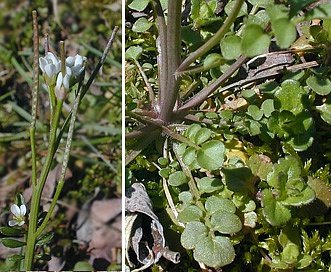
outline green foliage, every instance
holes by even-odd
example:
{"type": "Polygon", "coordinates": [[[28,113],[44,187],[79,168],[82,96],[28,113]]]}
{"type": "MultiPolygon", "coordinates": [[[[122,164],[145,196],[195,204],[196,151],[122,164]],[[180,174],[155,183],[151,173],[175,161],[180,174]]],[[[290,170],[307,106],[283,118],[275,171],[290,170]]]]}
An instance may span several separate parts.
{"type": "MultiPolygon", "coordinates": [[[[330,263],[328,256],[330,236],[327,232],[330,221],[330,131],[331,120],[330,71],[330,4],[326,3],[306,12],[305,7],[314,1],[282,1],[275,3],[265,0],[243,1],[236,14],[231,13],[240,1],[229,1],[225,7],[217,5],[219,1],[198,1],[191,1],[191,12],[183,11],[180,42],[169,36],[159,44],[163,31],[159,19],[152,16],[153,1],[134,7],[129,3],[127,8],[146,12],[145,20],[132,19],[132,28],[127,31],[127,107],[130,117],[126,121],[129,145],[127,152],[142,154],[129,160],[128,167],[139,181],[145,183],[149,195],[153,197],[154,207],[170,210],[171,228],[180,234],[181,247],[171,234],[167,237],[169,244],[177,249],[183,247],[187,250],[182,256],[178,269],[198,269],[197,261],[205,266],[228,271],[316,271],[326,269],[330,263]],[[278,50],[289,49],[294,60],[278,65],[272,60],[263,64],[254,64],[275,54],[281,58],[278,50]],[[169,75],[168,70],[176,56],[162,47],[161,44],[180,46],[180,67],[169,75]],[[298,23],[312,18],[324,20],[317,25],[304,25],[299,38],[296,28],[298,23]],[[302,68],[294,69],[296,65],[302,64],[300,58],[305,57],[306,61],[317,60],[321,67],[302,68]],[[159,112],[170,99],[176,102],[165,119],[159,112]],[[233,68],[242,55],[253,58],[238,70],[233,68]],[[152,139],[150,132],[159,127],[160,133],[152,139]],[[167,89],[174,74],[177,85],[167,89]],[[231,16],[235,17],[225,31],[221,32],[231,16]],[[231,75],[215,87],[216,83],[231,71],[231,75]],[[155,98],[146,93],[146,85],[155,98]],[[193,60],[187,67],[181,68],[189,60],[193,60]],[[322,241],[327,245],[321,251],[322,241]],[[158,170],[152,168],[156,163],[158,170]],[[277,70],[276,76],[271,75],[277,70]]],[[[167,26],[172,26],[171,12],[167,10],[164,14],[167,26]]],[[[160,261],[162,269],[175,267],[160,261]]],[[[159,213],[161,221],[169,222],[159,213]]],[[[161,7],[166,10],[164,2],[161,7]]]]}
{"type": "MultiPolygon", "coordinates": [[[[15,192],[27,189],[31,182],[16,183],[20,179],[31,180],[31,153],[29,144],[30,140],[27,127],[31,121],[30,111],[31,107],[32,67],[33,60],[32,49],[32,29],[31,10],[36,9],[38,13],[40,35],[48,32],[52,52],[59,52],[58,41],[61,39],[65,40],[68,55],[79,53],[87,57],[86,80],[99,60],[111,32],[115,25],[121,26],[121,1],[100,1],[88,2],[74,1],[63,3],[53,3],[41,0],[31,2],[25,1],[3,3],[0,13],[0,70],[2,71],[0,84],[2,92],[0,97],[1,107],[0,122],[1,132],[0,149],[2,164],[0,171],[2,177],[9,177],[2,185],[0,201],[5,204],[14,203],[15,192]],[[13,186],[18,184],[8,191],[8,186],[13,186]]],[[[70,199],[71,204],[81,206],[99,185],[108,197],[116,191],[121,194],[121,128],[121,36],[117,35],[110,54],[93,84],[92,90],[80,105],[77,121],[77,131],[74,136],[72,157],[70,161],[70,170],[74,177],[61,195],[62,199],[70,199]],[[85,183],[83,193],[77,190],[86,178],[89,177],[89,186],[85,183]],[[93,167],[97,174],[90,174],[86,170],[93,167]]],[[[50,252],[66,261],[69,271],[73,266],[72,259],[59,250],[63,241],[67,239],[65,248],[78,258],[87,259],[75,243],[71,243],[76,239],[74,229],[75,219],[69,222],[65,209],[60,209],[58,213],[54,211],[48,231],[54,233],[39,237],[37,243],[35,268],[43,270],[50,259],[50,252]],[[65,231],[61,226],[66,226],[65,231]]],[[[39,165],[43,165],[48,138],[49,124],[49,104],[47,100],[47,91],[41,79],[38,114],[43,123],[37,122],[36,136],[37,148],[37,157],[41,159],[39,165]]],[[[22,255],[14,255],[4,260],[5,253],[1,257],[0,266],[2,271],[23,269],[19,265],[22,255]]],[[[25,230],[14,227],[10,230],[6,227],[1,227],[1,234],[10,237],[20,237],[25,234],[25,230]]],[[[64,146],[61,141],[59,152],[56,154],[53,166],[62,161],[64,146]]],[[[71,106],[76,96],[75,87],[67,98],[67,105],[71,106]]],[[[40,56],[44,56],[43,37],[40,36],[40,56]]],[[[0,224],[7,225],[7,217],[5,213],[0,224]]],[[[40,213],[38,227],[45,215],[40,213]]],[[[68,112],[63,110],[62,116],[66,116],[68,112]]],[[[22,203],[17,198],[16,203],[22,203]]],[[[10,240],[4,240],[6,244],[10,240]]]]}
{"type": "Polygon", "coordinates": [[[193,249],[194,258],[198,261],[202,262],[209,266],[214,267],[223,266],[232,262],[235,256],[235,253],[232,245],[229,239],[225,237],[219,236],[213,237],[208,234],[208,230],[205,225],[200,222],[194,221],[188,223],[181,237],[181,242],[184,247],[188,249],[193,249]]]}
{"type": "Polygon", "coordinates": [[[15,248],[22,247],[26,245],[26,242],[20,241],[15,239],[7,238],[3,238],[0,240],[2,244],[6,247],[11,248],[15,248]]]}

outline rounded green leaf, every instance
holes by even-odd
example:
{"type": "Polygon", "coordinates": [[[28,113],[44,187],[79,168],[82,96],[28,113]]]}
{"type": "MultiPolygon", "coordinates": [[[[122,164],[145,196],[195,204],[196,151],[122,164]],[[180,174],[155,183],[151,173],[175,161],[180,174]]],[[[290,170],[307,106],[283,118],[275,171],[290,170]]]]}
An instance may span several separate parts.
{"type": "Polygon", "coordinates": [[[260,177],[261,180],[265,180],[267,179],[267,175],[272,171],[273,163],[272,165],[271,160],[268,156],[261,154],[262,155],[255,154],[251,156],[248,161],[247,164],[250,168],[253,174],[254,175],[260,177]]]}
{"type": "Polygon", "coordinates": [[[253,119],[257,121],[262,119],[263,115],[263,111],[261,110],[260,109],[258,106],[254,105],[249,105],[247,109],[247,114],[253,118],[253,119]]]}
{"type": "Polygon", "coordinates": [[[148,30],[153,24],[153,23],[149,21],[145,18],[141,17],[143,18],[139,18],[134,24],[133,23],[132,30],[139,33],[140,32],[144,32],[148,30]]]}
{"type": "Polygon", "coordinates": [[[169,159],[164,157],[160,157],[159,159],[158,157],[158,161],[159,165],[163,166],[167,166],[169,163],[169,159]]]}
{"type": "Polygon", "coordinates": [[[270,117],[272,112],[275,110],[274,105],[274,100],[272,99],[268,99],[266,100],[262,103],[261,108],[263,112],[264,116],[269,117],[270,117]]]}
{"type": "Polygon", "coordinates": [[[225,147],[223,143],[219,141],[215,140],[211,140],[211,141],[204,143],[197,153],[197,160],[200,166],[206,169],[211,170],[215,170],[219,168],[223,165],[224,159],[224,155],[225,147]]]}
{"type": "Polygon", "coordinates": [[[226,211],[230,213],[235,213],[236,209],[236,207],[233,202],[228,199],[223,198],[214,196],[210,196],[212,197],[208,197],[205,203],[205,207],[208,213],[211,214],[212,214],[218,211],[226,211]]]}
{"type": "Polygon", "coordinates": [[[77,262],[74,267],[73,270],[74,271],[92,271],[95,269],[86,261],[79,261],[81,262],[77,262]]]}
{"type": "Polygon", "coordinates": [[[280,202],[285,205],[296,206],[300,206],[308,204],[315,200],[316,195],[315,194],[314,190],[307,186],[304,190],[295,194],[293,194],[289,196],[285,199],[280,202]]]}
{"type": "Polygon", "coordinates": [[[298,260],[297,261],[296,266],[298,269],[302,269],[307,267],[311,264],[313,260],[312,256],[308,255],[304,255],[298,260]]]}
{"type": "Polygon", "coordinates": [[[273,226],[279,227],[285,225],[291,218],[291,213],[289,209],[276,200],[271,190],[264,190],[262,194],[263,194],[262,201],[262,210],[267,222],[273,226]]]}
{"type": "Polygon", "coordinates": [[[16,248],[21,247],[26,245],[26,243],[22,241],[14,240],[16,239],[6,238],[2,238],[0,241],[5,247],[12,248],[16,248]]]}
{"type": "Polygon", "coordinates": [[[286,262],[287,263],[296,263],[298,257],[300,253],[299,246],[295,244],[291,243],[289,243],[283,248],[282,257],[282,261],[286,262]]]}
{"type": "Polygon", "coordinates": [[[331,81],[327,78],[319,78],[315,76],[310,76],[306,81],[307,85],[315,92],[320,95],[327,95],[331,93],[331,81]]]}
{"type": "Polygon", "coordinates": [[[258,222],[258,217],[256,213],[252,211],[250,212],[245,212],[244,215],[244,225],[249,227],[251,228],[255,228],[256,224],[257,220],[258,222]]]}
{"type": "Polygon", "coordinates": [[[199,145],[203,143],[209,139],[211,135],[211,130],[206,128],[202,128],[198,130],[194,138],[196,144],[199,145]]]}
{"type": "Polygon", "coordinates": [[[210,193],[219,190],[223,188],[223,184],[220,179],[215,178],[203,177],[205,178],[201,178],[197,184],[199,190],[201,194],[206,193],[210,193]]]}
{"type": "Polygon", "coordinates": [[[199,221],[201,217],[202,219],[203,213],[203,211],[198,207],[194,205],[189,205],[191,206],[186,207],[183,211],[179,213],[178,218],[179,221],[185,223],[193,221],[199,221]]]}
{"type": "Polygon", "coordinates": [[[274,164],[273,169],[273,171],[268,174],[267,177],[267,181],[269,185],[270,186],[274,188],[279,188],[279,174],[281,173],[286,175],[288,180],[291,180],[300,179],[302,175],[302,167],[301,162],[296,159],[295,157],[291,156],[287,156],[287,157],[279,159],[277,164],[274,164]]]}
{"type": "Polygon", "coordinates": [[[296,32],[296,28],[294,24],[290,22],[287,18],[281,18],[272,22],[272,28],[274,32],[276,39],[277,44],[282,48],[288,48],[295,41],[297,33],[296,32]]]}
{"type": "Polygon", "coordinates": [[[205,59],[204,58],[203,66],[204,70],[208,70],[218,66],[222,64],[223,60],[222,56],[220,54],[214,53],[210,53],[212,54],[207,55],[205,59]]]}
{"type": "Polygon", "coordinates": [[[326,2],[319,5],[318,4],[318,8],[314,8],[307,12],[304,17],[303,20],[322,19],[330,19],[331,15],[331,4],[330,2],[326,2]]]}
{"type": "Polygon", "coordinates": [[[197,133],[201,128],[202,127],[198,124],[193,124],[191,125],[190,125],[188,129],[187,129],[185,134],[188,139],[193,140],[194,140],[195,136],[197,133]]]}
{"type": "Polygon", "coordinates": [[[194,251],[194,257],[196,261],[201,262],[210,267],[221,267],[232,263],[235,257],[235,251],[231,242],[227,237],[219,236],[212,237],[208,236],[200,240],[196,247],[194,251]]]}
{"type": "Polygon", "coordinates": [[[219,231],[220,233],[227,234],[235,233],[240,231],[242,227],[242,224],[240,219],[236,214],[225,211],[216,211],[211,217],[211,224],[213,225],[213,229],[219,231]]]}
{"type": "Polygon", "coordinates": [[[242,96],[251,104],[252,104],[256,101],[257,97],[257,93],[252,89],[246,89],[242,91],[242,96]]]}
{"type": "Polygon", "coordinates": [[[182,191],[184,192],[180,192],[178,196],[179,201],[183,202],[184,203],[192,203],[193,199],[193,194],[192,196],[191,192],[187,191],[182,191]]]}
{"type": "Polygon", "coordinates": [[[250,184],[250,180],[252,176],[252,173],[250,169],[246,167],[229,167],[221,169],[223,174],[224,174],[225,181],[228,189],[234,192],[245,192],[249,190],[250,184]]]}
{"type": "Polygon", "coordinates": [[[248,0],[248,2],[254,6],[262,7],[266,7],[266,6],[270,5],[270,1],[268,0],[248,0]]]}
{"type": "Polygon", "coordinates": [[[243,33],[242,42],[242,49],[243,53],[249,57],[253,57],[266,52],[270,43],[270,39],[268,35],[264,33],[264,32],[263,28],[258,25],[254,24],[247,25],[243,33]]]}
{"type": "Polygon", "coordinates": [[[288,143],[292,146],[294,150],[299,152],[307,150],[310,146],[312,146],[314,139],[312,135],[312,131],[315,131],[313,130],[310,132],[296,134],[290,139],[286,142],[288,143]]]}
{"type": "Polygon", "coordinates": [[[163,168],[159,170],[159,175],[162,177],[167,179],[167,177],[168,179],[171,172],[171,169],[168,167],[164,168],[163,168]]]}
{"type": "Polygon", "coordinates": [[[282,110],[286,110],[293,113],[295,115],[301,112],[305,107],[305,99],[307,95],[306,91],[301,87],[299,82],[295,80],[289,79],[285,81],[281,84],[281,88],[279,88],[275,93],[275,97],[279,100],[276,104],[277,108],[282,110]]]}
{"type": "Polygon", "coordinates": [[[140,12],[144,10],[147,6],[149,4],[150,0],[133,0],[128,6],[129,8],[140,12]]]}
{"type": "Polygon", "coordinates": [[[183,161],[186,165],[190,167],[190,169],[196,169],[200,167],[197,161],[196,155],[196,151],[195,148],[191,147],[188,147],[185,151],[183,155],[183,161]]]}
{"type": "Polygon", "coordinates": [[[316,106],[316,110],[320,113],[322,120],[331,125],[331,105],[329,100],[328,99],[325,103],[319,106],[316,106]]]}
{"type": "MultiPolygon", "coordinates": [[[[247,4],[244,2],[243,2],[237,15],[237,18],[242,16],[247,15],[247,4]]],[[[235,1],[231,1],[227,3],[224,9],[225,9],[226,14],[228,14],[229,15],[232,11],[236,3],[235,1]]]]}
{"type": "Polygon", "coordinates": [[[241,37],[240,37],[236,35],[227,35],[229,36],[225,36],[222,40],[220,44],[223,57],[228,60],[236,59],[237,58],[242,54],[241,49],[241,37]]]}
{"type": "Polygon", "coordinates": [[[179,186],[183,184],[187,183],[188,179],[185,174],[185,173],[181,171],[177,171],[171,174],[170,175],[168,181],[171,186],[179,186]]]}
{"type": "Polygon", "coordinates": [[[141,54],[142,54],[143,50],[140,46],[132,46],[128,48],[125,53],[125,58],[128,59],[137,60],[141,54]]]}
{"type": "Polygon", "coordinates": [[[187,223],[185,228],[181,236],[181,243],[184,248],[189,249],[194,249],[196,246],[203,239],[207,236],[207,229],[205,225],[201,222],[197,221],[192,221],[187,223]]]}

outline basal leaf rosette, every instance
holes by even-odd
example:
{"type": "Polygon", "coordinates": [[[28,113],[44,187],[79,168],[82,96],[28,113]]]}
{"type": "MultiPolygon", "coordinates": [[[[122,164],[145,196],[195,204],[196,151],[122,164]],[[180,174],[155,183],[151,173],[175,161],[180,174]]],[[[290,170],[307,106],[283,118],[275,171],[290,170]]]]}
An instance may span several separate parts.
{"type": "Polygon", "coordinates": [[[263,213],[268,223],[274,226],[284,226],[291,218],[291,207],[299,207],[311,203],[315,198],[315,193],[313,189],[307,185],[303,176],[303,169],[299,161],[294,156],[289,156],[280,159],[277,164],[274,164],[273,171],[268,174],[267,178],[267,182],[270,188],[263,190],[261,201],[263,213]]]}
{"type": "Polygon", "coordinates": [[[315,131],[315,127],[313,119],[308,109],[309,104],[307,100],[307,92],[301,87],[299,82],[294,80],[285,80],[275,93],[276,102],[275,103],[275,111],[272,112],[268,122],[268,126],[269,130],[288,143],[297,151],[305,151],[313,144],[313,135],[315,131]]]}

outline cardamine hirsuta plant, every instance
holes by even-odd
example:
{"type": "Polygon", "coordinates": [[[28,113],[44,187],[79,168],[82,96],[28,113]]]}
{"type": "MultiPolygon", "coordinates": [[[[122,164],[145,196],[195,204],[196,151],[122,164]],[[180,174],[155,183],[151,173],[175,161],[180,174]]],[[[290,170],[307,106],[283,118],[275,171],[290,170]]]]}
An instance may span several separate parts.
{"type": "MultiPolygon", "coordinates": [[[[173,271],[185,269],[212,271],[309,271],[327,270],[330,265],[331,236],[329,232],[331,203],[329,134],[331,122],[330,46],[331,4],[318,1],[293,1],[247,0],[217,1],[127,0],[126,83],[126,158],[128,186],[137,182],[144,184],[157,218],[169,232],[164,237],[170,249],[181,254],[180,262],[175,265],[157,258],[149,264],[156,271],[173,271]]],[[[147,263],[142,261],[159,255],[153,235],[153,229],[145,227],[135,251],[131,250],[137,242],[139,227],[133,225],[127,245],[132,254],[127,257],[127,265],[139,272],[147,263]]]]}
{"type": "Polygon", "coordinates": [[[33,11],[33,34],[34,52],[33,75],[32,104],[30,134],[32,170],[31,187],[32,185],[32,198],[29,207],[25,202],[22,194],[17,194],[16,203],[12,205],[10,209],[13,215],[11,219],[8,223],[9,227],[1,227],[0,232],[9,238],[2,238],[1,243],[6,246],[12,248],[21,248],[20,253],[9,257],[15,265],[15,270],[33,270],[35,260],[50,260],[50,256],[43,252],[36,254],[36,247],[45,245],[50,242],[53,237],[53,233],[49,232],[45,232],[65,182],[65,176],[68,164],[78,108],[79,104],[86,93],[104,62],[112,44],[118,28],[115,27],[100,61],[86,83],[84,82],[85,69],[87,58],[78,54],[74,56],[66,56],[64,41],[60,41],[60,55],[49,51],[48,40],[48,35],[45,36],[45,51],[44,56],[39,57],[39,42],[37,16],[36,11],[33,11]],[[36,132],[37,112],[39,93],[39,83],[40,69],[48,91],[50,108],[50,128],[48,140],[48,147],[44,163],[42,164],[37,162],[36,145],[35,136],[36,132]],[[65,141],[65,148],[62,163],[61,173],[56,185],[56,189],[48,211],[41,211],[40,206],[41,196],[55,156],[61,140],[65,141]],[[75,93],[75,99],[68,116],[63,116],[63,105],[68,93],[74,91],[75,93]],[[37,169],[37,165],[42,165],[41,169],[37,169]],[[12,237],[23,237],[23,239],[16,239],[12,237]],[[63,117],[65,121],[60,121],[63,117]]]}

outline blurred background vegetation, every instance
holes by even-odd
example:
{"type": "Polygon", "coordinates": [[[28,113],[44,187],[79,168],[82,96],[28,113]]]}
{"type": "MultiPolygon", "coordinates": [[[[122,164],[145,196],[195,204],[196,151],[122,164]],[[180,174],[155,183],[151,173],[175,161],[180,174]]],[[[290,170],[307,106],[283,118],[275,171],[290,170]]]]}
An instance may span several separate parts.
{"type": "MultiPolygon", "coordinates": [[[[10,207],[17,192],[25,192],[30,186],[31,163],[29,131],[31,99],[33,51],[32,38],[33,32],[31,11],[37,10],[38,15],[40,42],[40,56],[44,55],[44,34],[49,33],[50,51],[59,55],[58,44],[60,40],[65,40],[67,55],[73,56],[77,54],[87,57],[86,82],[99,60],[114,27],[121,26],[121,0],[98,0],[94,1],[82,0],[65,1],[55,0],[51,1],[41,0],[32,1],[21,0],[17,1],[0,1],[0,215],[0,226],[7,225],[10,207]]],[[[105,64],[101,69],[95,81],[81,103],[77,121],[69,167],[72,177],[67,180],[61,199],[65,205],[59,205],[59,209],[54,219],[53,229],[56,237],[48,250],[57,249],[58,255],[64,254],[64,249],[71,254],[63,269],[70,270],[78,261],[87,260],[89,255],[75,241],[75,219],[83,204],[92,199],[121,198],[121,46],[122,28],[120,28],[105,64]],[[63,215],[70,206],[75,206],[77,213],[71,217],[63,215]]],[[[41,77],[38,115],[40,123],[36,135],[39,163],[42,164],[46,152],[49,127],[49,115],[48,93],[41,77]]],[[[71,107],[75,96],[74,92],[69,94],[62,115],[66,116],[71,107]]],[[[61,161],[64,148],[62,143],[53,166],[61,161]]],[[[0,268],[5,261],[7,252],[0,251],[0,268]]],[[[39,268],[46,264],[40,262],[39,268]]],[[[113,261],[119,263],[121,259],[113,261]]]]}

